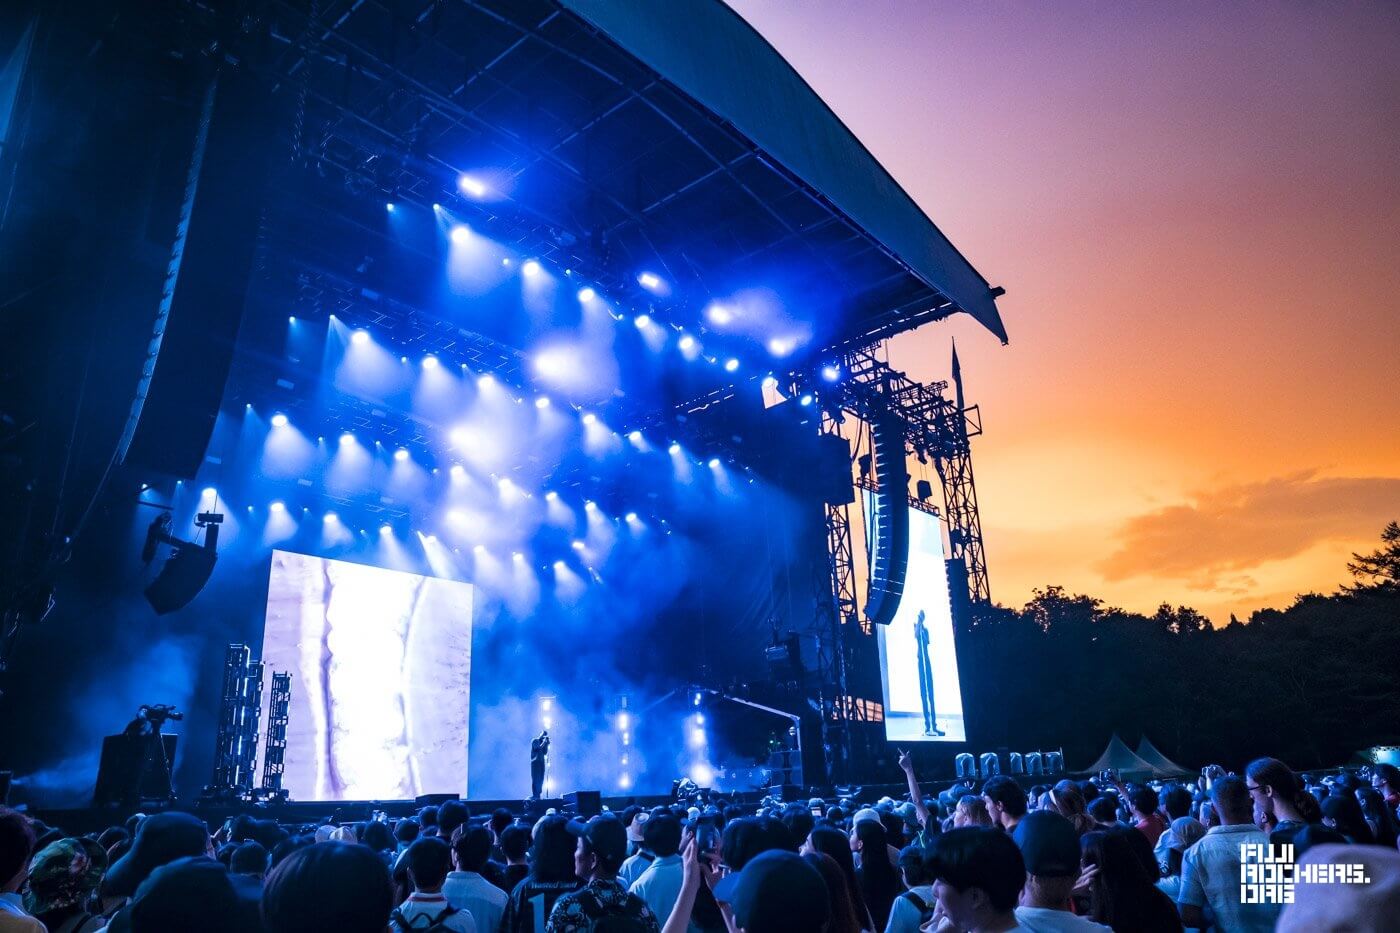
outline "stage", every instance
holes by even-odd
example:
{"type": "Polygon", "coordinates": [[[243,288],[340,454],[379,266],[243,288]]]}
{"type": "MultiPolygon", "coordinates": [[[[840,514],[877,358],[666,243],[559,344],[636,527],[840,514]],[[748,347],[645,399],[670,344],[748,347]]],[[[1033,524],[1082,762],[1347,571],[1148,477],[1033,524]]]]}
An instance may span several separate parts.
{"type": "Polygon", "coordinates": [[[408,3],[400,16],[357,3],[335,17],[286,3],[244,20],[181,3],[180,30],[138,4],[121,4],[101,33],[75,9],[45,14],[53,39],[27,76],[30,100],[72,103],[18,113],[35,132],[88,140],[57,164],[29,155],[18,165],[17,231],[47,229],[54,209],[103,210],[93,237],[34,255],[34,274],[65,277],[71,264],[107,271],[29,315],[48,322],[22,352],[43,405],[75,412],[72,430],[36,433],[23,455],[68,483],[31,491],[62,520],[18,523],[26,579],[7,612],[4,763],[15,770],[12,800],[77,814],[91,799],[102,742],[143,705],[171,705],[184,715],[170,769],[179,799],[260,790],[290,794],[292,809],[447,794],[488,802],[528,795],[527,744],[544,729],[555,739],[544,794],[594,788],[610,801],[666,793],[678,778],[731,794],[882,779],[893,760],[890,742],[916,741],[937,773],[980,740],[974,711],[964,711],[958,635],[991,600],[970,456],[981,422],[951,345],[949,380],[921,383],[891,368],[881,349],[889,337],[966,314],[989,340],[1006,340],[994,289],[776,51],[721,2],[686,0],[658,8],[645,32],[625,2],[408,3]],[[101,328],[83,367],[46,349],[101,328]],[[758,78],[741,88],[709,63],[719,55],[758,78]],[[87,439],[70,472],[65,439],[87,439]],[[70,86],[98,95],[79,109],[70,86]]]}

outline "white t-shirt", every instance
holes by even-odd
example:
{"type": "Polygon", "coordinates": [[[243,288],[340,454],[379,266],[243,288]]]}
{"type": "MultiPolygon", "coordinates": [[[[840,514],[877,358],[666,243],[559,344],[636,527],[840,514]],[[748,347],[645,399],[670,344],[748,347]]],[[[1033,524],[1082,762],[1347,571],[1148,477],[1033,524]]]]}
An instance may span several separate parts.
{"type": "Polygon", "coordinates": [[[1019,906],[1014,910],[1020,929],[1036,933],[1102,933],[1112,928],[1064,910],[1019,906]]]}
{"type": "MultiPolygon", "coordinates": [[[[409,925],[414,925],[415,919],[425,914],[430,920],[438,917],[452,906],[442,894],[423,894],[415,893],[399,906],[399,911],[409,925]]],[[[443,920],[442,926],[453,933],[477,933],[477,926],[472,916],[468,911],[460,909],[443,920]]],[[[396,924],[390,923],[389,930],[398,930],[396,924]]],[[[427,926],[427,922],[419,920],[419,925],[427,926]]]]}
{"type": "Polygon", "coordinates": [[[446,876],[441,892],[452,906],[470,913],[476,924],[477,929],[483,933],[494,933],[498,928],[508,900],[508,894],[475,872],[453,871],[446,876]]]}

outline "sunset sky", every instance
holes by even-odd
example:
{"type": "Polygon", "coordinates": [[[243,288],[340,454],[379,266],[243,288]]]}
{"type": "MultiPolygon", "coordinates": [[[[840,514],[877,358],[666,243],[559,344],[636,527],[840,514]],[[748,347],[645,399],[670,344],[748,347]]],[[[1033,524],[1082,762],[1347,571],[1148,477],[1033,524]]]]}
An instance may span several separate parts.
{"type": "Polygon", "coordinates": [[[1162,601],[1195,606],[1219,623],[1264,606],[1285,606],[1300,590],[1329,592],[1345,579],[1349,552],[1376,547],[1384,523],[1400,513],[1400,4],[947,3],[924,0],[729,0],[793,64],[989,280],[1008,289],[999,303],[1012,342],[1004,347],[965,316],[896,340],[892,364],[925,381],[947,377],[950,338],[956,337],[971,400],[981,404],[986,433],[973,449],[993,597],[1017,606],[1038,586],[1057,584],[1146,612],[1162,601]]]}

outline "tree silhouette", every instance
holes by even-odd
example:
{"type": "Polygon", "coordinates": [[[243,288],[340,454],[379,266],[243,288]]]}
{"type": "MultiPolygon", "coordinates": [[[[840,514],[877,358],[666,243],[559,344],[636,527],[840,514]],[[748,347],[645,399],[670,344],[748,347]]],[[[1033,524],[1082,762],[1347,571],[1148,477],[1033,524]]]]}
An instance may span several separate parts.
{"type": "Polygon", "coordinates": [[[1370,554],[1352,554],[1353,560],[1347,563],[1347,570],[1360,582],[1344,588],[1349,592],[1356,592],[1367,589],[1400,587],[1400,522],[1390,521],[1382,532],[1382,546],[1370,554]]]}

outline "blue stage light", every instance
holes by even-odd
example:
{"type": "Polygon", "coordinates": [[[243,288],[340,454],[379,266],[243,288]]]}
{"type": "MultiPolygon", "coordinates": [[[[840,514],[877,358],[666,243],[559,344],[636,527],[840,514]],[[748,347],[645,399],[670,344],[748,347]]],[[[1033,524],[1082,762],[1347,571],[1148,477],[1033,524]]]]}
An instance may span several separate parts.
{"type": "Polygon", "coordinates": [[[655,290],[661,287],[662,283],[660,277],[650,272],[642,272],[637,277],[638,283],[650,290],[655,290]]]}
{"type": "Polygon", "coordinates": [[[729,372],[735,372],[739,367],[739,361],[734,358],[729,358],[724,365],[724,369],[729,372]]]}
{"type": "Polygon", "coordinates": [[[288,423],[288,417],[282,413],[275,413],[270,420],[271,426],[278,428],[286,426],[288,423]]]}
{"type": "Polygon", "coordinates": [[[396,206],[394,202],[386,202],[385,206],[386,212],[392,213],[396,210],[396,206]]]}
{"type": "Polygon", "coordinates": [[[528,276],[533,276],[542,272],[541,267],[538,261],[532,259],[525,261],[522,265],[522,272],[528,276]]]}
{"type": "Polygon", "coordinates": [[[814,400],[812,394],[806,394],[801,397],[799,401],[802,406],[810,406],[814,400]]]}
{"type": "Polygon", "coordinates": [[[577,294],[579,301],[584,302],[590,302],[596,297],[596,293],[594,289],[590,287],[584,287],[579,290],[577,294]]]}
{"type": "Polygon", "coordinates": [[[634,430],[628,433],[628,438],[633,442],[639,442],[642,438],[642,432],[639,430],[634,430]]]}
{"type": "Polygon", "coordinates": [[[348,446],[355,443],[355,436],[350,432],[344,432],[340,437],[339,442],[341,446],[348,446]]]}
{"type": "Polygon", "coordinates": [[[289,324],[294,324],[298,321],[295,316],[289,316],[288,321],[289,324]]]}
{"type": "Polygon", "coordinates": [[[323,516],[323,521],[327,523],[334,524],[338,522],[338,515],[332,511],[327,511],[323,516]]]}
{"type": "Polygon", "coordinates": [[[583,424],[588,425],[594,425],[598,420],[597,416],[590,412],[584,414],[582,417],[583,424]]]}
{"type": "Polygon", "coordinates": [[[285,512],[285,504],[279,500],[275,500],[269,504],[269,511],[276,513],[280,513],[285,512]]]}
{"type": "Polygon", "coordinates": [[[546,493],[545,497],[547,501],[553,502],[558,500],[558,492],[551,490],[546,493]]]}
{"type": "Polygon", "coordinates": [[[719,458],[713,458],[709,460],[708,465],[711,469],[716,469],[721,466],[721,462],[719,458]]]}
{"type": "Polygon", "coordinates": [[[495,384],[495,379],[491,374],[487,373],[479,376],[477,382],[479,388],[487,388],[495,384]]]}
{"type": "Polygon", "coordinates": [[[425,356],[422,361],[423,368],[428,369],[436,368],[439,364],[439,360],[434,356],[430,354],[425,356]]]}
{"type": "Polygon", "coordinates": [[[208,487],[203,490],[203,496],[206,498],[217,498],[217,490],[213,487],[208,487]]]}
{"type": "Polygon", "coordinates": [[[678,345],[682,350],[690,350],[694,348],[696,343],[695,339],[689,335],[685,335],[680,338],[678,345]]]}
{"type": "Polygon", "coordinates": [[[452,242],[458,245],[463,245],[467,243],[470,238],[471,230],[465,225],[459,224],[452,227],[449,235],[452,242]]]}
{"type": "Polygon", "coordinates": [[[668,448],[670,453],[675,454],[679,453],[682,449],[680,444],[677,442],[673,442],[668,448]]]}
{"type": "Polygon", "coordinates": [[[535,400],[535,406],[539,409],[544,409],[550,407],[550,401],[547,397],[541,396],[535,400]]]}
{"type": "Polygon", "coordinates": [[[839,366],[835,365],[825,365],[822,370],[822,375],[823,379],[829,382],[836,382],[841,377],[841,370],[839,366]]]}
{"type": "Polygon", "coordinates": [[[642,314],[637,316],[634,320],[635,325],[639,328],[645,328],[651,324],[651,320],[649,316],[650,315],[642,314]]]}
{"type": "Polygon", "coordinates": [[[360,345],[366,344],[369,341],[370,337],[369,333],[363,329],[359,329],[354,331],[351,338],[353,343],[360,345]]]}
{"type": "Polygon", "coordinates": [[[484,197],[489,193],[489,189],[483,182],[465,173],[459,176],[458,183],[458,187],[463,193],[475,198],[480,198],[484,197]]]}
{"type": "Polygon", "coordinates": [[[501,259],[501,265],[504,267],[509,267],[511,264],[511,260],[507,257],[501,259]]]}
{"type": "Polygon", "coordinates": [[[392,528],[388,523],[381,525],[380,530],[379,529],[381,535],[388,535],[392,533],[392,528]]]}
{"type": "Polygon", "coordinates": [[[776,337],[768,340],[767,347],[770,353],[775,356],[782,357],[791,354],[796,347],[796,342],[793,338],[787,337],[776,337]]]}
{"type": "Polygon", "coordinates": [[[409,459],[409,451],[403,448],[400,448],[394,452],[394,460],[402,462],[409,459]]]}
{"type": "Polygon", "coordinates": [[[441,205],[436,202],[432,204],[432,210],[435,212],[441,212],[441,205]]]}
{"type": "Polygon", "coordinates": [[[631,523],[635,522],[639,519],[635,512],[628,512],[624,517],[626,522],[631,523]]]}

